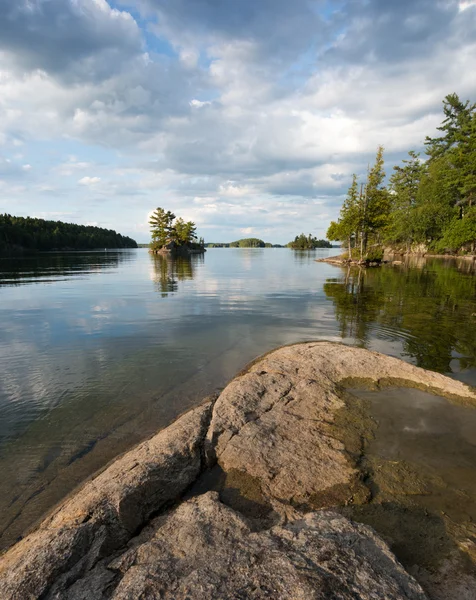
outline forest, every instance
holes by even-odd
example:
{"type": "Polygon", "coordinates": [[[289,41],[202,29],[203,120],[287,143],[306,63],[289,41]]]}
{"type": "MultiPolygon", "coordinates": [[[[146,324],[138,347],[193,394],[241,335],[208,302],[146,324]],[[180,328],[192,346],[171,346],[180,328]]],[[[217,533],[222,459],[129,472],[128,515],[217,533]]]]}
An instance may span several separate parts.
{"type": "Polygon", "coordinates": [[[7,214],[0,214],[0,255],[6,255],[13,254],[19,251],[29,252],[59,250],[88,250],[102,248],[137,248],[135,240],[111,230],[98,227],[67,223],[28,217],[18,217],[7,214]]]}
{"type": "Polygon", "coordinates": [[[426,137],[425,159],[412,150],[401,165],[395,166],[386,186],[384,163],[384,146],[378,148],[375,163],[368,168],[366,180],[360,183],[355,173],[337,222],[331,222],[327,234],[328,239],[342,242],[354,258],[378,260],[385,245],[406,252],[416,251],[458,254],[474,253],[476,249],[476,104],[461,101],[457,94],[449,94],[443,101],[444,118],[438,129],[441,134],[434,138],[426,137]]]}

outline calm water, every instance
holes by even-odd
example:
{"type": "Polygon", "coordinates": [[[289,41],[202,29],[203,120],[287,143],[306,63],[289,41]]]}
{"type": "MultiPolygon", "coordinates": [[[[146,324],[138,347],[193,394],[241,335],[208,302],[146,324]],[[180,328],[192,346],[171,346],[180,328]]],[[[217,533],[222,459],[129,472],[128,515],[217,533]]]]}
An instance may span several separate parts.
{"type": "Polygon", "coordinates": [[[439,259],[352,273],[314,260],[329,251],[299,253],[284,249],[211,249],[203,256],[173,261],[150,256],[146,250],[50,254],[31,259],[0,260],[0,473],[0,547],[12,542],[57,501],[112,458],[220,388],[250,360],[276,346],[300,341],[322,339],[343,341],[387,353],[476,385],[476,280],[469,264],[448,263],[439,259]]]}

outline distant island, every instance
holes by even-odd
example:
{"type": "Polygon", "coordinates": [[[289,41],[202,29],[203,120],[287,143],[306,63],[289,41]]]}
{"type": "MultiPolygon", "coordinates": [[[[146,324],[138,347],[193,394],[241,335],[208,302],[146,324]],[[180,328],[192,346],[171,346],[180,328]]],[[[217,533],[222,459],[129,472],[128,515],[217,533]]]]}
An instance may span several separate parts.
{"type": "Polygon", "coordinates": [[[307,250],[319,248],[333,248],[332,244],[326,240],[319,240],[311,235],[307,235],[301,234],[286,245],[274,244],[269,243],[257,238],[246,238],[227,243],[206,243],[204,247],[211,248],[288,248],[300,250],[307,250]]]}
{"type": "Polygon", "coordinates": [[[75,224],[29,217],[18,217],[7,214],[0,214],[0,256],[8,256],[17,254],[59,250],[84,250],[122,248],[137,248],[136,241],[113,230],[92,226],[75,224]]]}
{"type": "Polygon", "coordinates": [[[333,246],[329,241],[321,239],[317,239],[310,234],[307,236],[303,233],[295,238],[292,242],[288,243],[288,247],[295,250],[311,250],[319,248],[332,248],[333,246]]]}
{"type": "Polygon", "coordinates": [[[149,252],[156,254],[168,254],[172,255],[189,254],[200,254],[205,252],[205,244],[203,238],[198,239],[196,235],[196,225],[191,221],[185,222],[181,217],[177,218],[173,213],[162,208],[158,207],[151,216],[149,222],[151,230],[152,241],[149,246],[149,252]]]}
{"type": "Polygon", "coordinates": [[[264,241],[258,238],[244,238],[239,240],[227,243],[209,243],[204,246],[211,248],[281,248],[284,246],[277,244],[272,244],[264,241]]]}

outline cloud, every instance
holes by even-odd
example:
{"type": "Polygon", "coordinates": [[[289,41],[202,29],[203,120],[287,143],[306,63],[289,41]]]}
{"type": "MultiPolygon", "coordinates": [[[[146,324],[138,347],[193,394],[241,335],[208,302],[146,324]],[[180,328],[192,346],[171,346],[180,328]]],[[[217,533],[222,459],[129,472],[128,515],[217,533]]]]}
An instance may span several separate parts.
{"type": "Polygon", "coordinates": [[[23,71],[30,72],[38,69],[58,76],[68,81],[81,81],[111,76],[123,62],[142,51],[142,38],[138,25],[129,13],[112,8],[105,0],[41,0],[0,0],[0,48],[12,64],[23,71]]]}
{"type": "Polygon", "coordinates": [[[93,186],[97,184],[101,181],[101,177],[92,177],[86,176],[77,181],[80,185],[89,186],[93,186]]]}
{"type": "Polygon", "coordinates": [[[363,177],[379,143],[386,145],[387,171],[411,148],[421,148],[426,135],[432,134],[442,119],[441,100],[454,90],[463,98],[476,99],[473,64],[476,56],[476,4],[472,2],[416,0],[369,0],[363,4],[352,1],[224,0],[126,0],[113,4],[104,0],[0,0],[0,179],[5,182],[0,191],[0,204],[7,205],[12,188],[26,207],[33,207],[38,190],[52,212],[58,202],[84,205],[85,219],[105,223],[127,233],[129,227],[144,227],[146,213],[159,204],[193,219],[222,241],[248,227],[274,231],[270,241],[290,241],[304,222],[323,234],[330,218],[334,218],[354,172],[363,177]],[[22,158],[15,159],[15,144],[22,144],[22,158]],[[103,206],[114,202],[114,212],[103,206]]]}

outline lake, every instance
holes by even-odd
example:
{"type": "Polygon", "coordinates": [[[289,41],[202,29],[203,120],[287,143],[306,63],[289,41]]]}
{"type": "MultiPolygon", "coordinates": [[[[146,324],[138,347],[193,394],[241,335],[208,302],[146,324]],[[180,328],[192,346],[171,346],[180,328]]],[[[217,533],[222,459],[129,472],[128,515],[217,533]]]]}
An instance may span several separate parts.
{"type": "Polygon", "coordinates": [[[172,261],[140,250],[76,253],[51,253],[29,258],[0,260],[0,473],[0,549],[12,543],[59,500],[121,452],[170,423],[178,415],[220,390],[237,372],[258,355],[283,344],[320,339],[341,341],[396,356],[426,368],[437,370],[476,386],[476,279],[471,262],[418,258],[406,264],[353,271],[314,261],[335,251],[294,252],[288,249],[209,249],[205,255],[172,261]]]}

